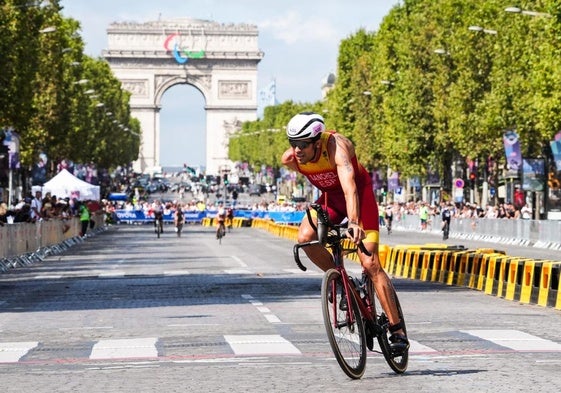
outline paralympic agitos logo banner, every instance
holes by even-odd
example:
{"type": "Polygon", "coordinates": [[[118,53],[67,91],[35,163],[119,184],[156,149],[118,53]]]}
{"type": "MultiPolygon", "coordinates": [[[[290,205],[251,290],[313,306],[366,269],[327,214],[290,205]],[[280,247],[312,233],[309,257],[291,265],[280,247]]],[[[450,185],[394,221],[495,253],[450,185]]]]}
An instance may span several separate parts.
{"type": "Polygon", "coordinates": [[[204,50],[193,51],[181,46],[181,41],[179,33],[175,33],[167,36],[164,42],[164,47],[167,51],[171,53],[178,64],[185,64],[190,59],[195,59],[204,58],[205,54],[204,50]]]}

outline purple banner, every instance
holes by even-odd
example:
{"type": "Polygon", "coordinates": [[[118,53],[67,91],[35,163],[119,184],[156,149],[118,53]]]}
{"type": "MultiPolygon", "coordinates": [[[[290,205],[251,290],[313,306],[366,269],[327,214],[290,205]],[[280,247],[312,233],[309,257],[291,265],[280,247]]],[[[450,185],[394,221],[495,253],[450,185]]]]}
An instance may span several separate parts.
{"type": "Polygon", "coordinates": [[[522,162],[522,158],[520,146],[519,137],[515,131],[510,130],[505,132],[503,136],[503,140],[508,169],[512,171],[517,171],[521,168],[522,162]]]}
{"type": "Polygon", "coordinates": [[[560,132],[555,135],[554,140],[550,142],[551,149],[555,164],[556,168],[558,172],[561,171],[561,132],[560,132]]]}

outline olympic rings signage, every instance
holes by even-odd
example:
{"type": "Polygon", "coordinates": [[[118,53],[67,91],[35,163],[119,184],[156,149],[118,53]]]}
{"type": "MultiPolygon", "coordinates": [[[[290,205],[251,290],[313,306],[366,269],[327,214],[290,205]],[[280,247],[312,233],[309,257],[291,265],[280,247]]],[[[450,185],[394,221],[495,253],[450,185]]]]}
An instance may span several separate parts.
{"type": "Polygon", "coordinates": [[[174,58],[178,64],[185,64],[190,59],[195,59],[204,58],[205,54],[205,50],[193,51],[189,51],[184,48],[180,48],[178,41],[179,36],[178,32],[167,36],[164,42],[164,47],[168,52],[172,52],[174,58]],[[173,41],[173,46],[171,45],[173,41]]]}

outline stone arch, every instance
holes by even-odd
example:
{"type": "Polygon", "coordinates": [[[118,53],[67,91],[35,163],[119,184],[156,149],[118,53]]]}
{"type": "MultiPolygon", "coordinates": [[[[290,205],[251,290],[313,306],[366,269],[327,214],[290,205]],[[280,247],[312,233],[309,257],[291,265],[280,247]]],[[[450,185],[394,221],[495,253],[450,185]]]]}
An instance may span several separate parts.
{"type": "Polygon", "coordinates": [[[258,32],[256,26],[244,24],[221,24],[211,21],[191,19],[176,19],[141,23],[131,22],[112,23],[108,29],[108,49],[102,52],[113,72],[122,83],[123,88],[131,92],[131,115],[139,119],[142,129],[140,158],[133,164],[136,171],[145,171],[148,167],[160,166],[160,119],[161,99],[166,90],[177,84],[188,84],[199,90],[204,97],[206,118],[206,169],[208,173],[218,173],[222,168],[232,166],[227,157],[227,146],[228,134],[237,128],[241,122],[255,120],[257,116],[257,66],[264,54],[258,49],[258,32]]]}

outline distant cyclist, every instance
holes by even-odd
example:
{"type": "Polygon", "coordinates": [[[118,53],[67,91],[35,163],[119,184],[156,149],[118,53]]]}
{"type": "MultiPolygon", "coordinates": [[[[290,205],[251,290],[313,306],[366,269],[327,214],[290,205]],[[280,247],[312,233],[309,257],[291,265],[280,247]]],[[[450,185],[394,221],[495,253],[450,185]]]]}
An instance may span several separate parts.
{"type": "Polygon", "coordinates": [[[184,214],[183,212],[181,203],[177,203],[176,208],[174,215],[174,224],[177,235],[179,237],[181,236],[181,232],[185,221],[184,214]]]}
{"type": "Polygon", "coordinates": [[[388,234],[391,234],[392,230],[393,214],[393,206],[392,204],[388,204],[385,209],[385,223],[387,230],[388,234]]]}
{"type": "MultiPolygon", "coordinates": [[[[390,323],[389,329],[392,334],[390,338],[393,353],[402,353],[409,348],[409,342],[405,334],[391,290],[392,282],[381,265],[378,252],[379,236],[379,219],[378,208],[374,194],[370,175],[357,159],[353,143],[346,137],[334,131],[326,131],[323,117],[313,112],[303,112],[293,117],[287,125],[286,132],[290,146],[282,156],[282,163],[290,169],[302,174],[322,192],[316,203],[321,204],[327,211],[332,222],[339,223],[348,218],[348,228],[353,230],[348,235],[354,243],[363,241],[371,256],[359,251],[358,255],[362,266],[374,284],[390,323]]],[[[325,271],[334,267],[333,257],[322,245],[317,244],[305,248],[306,254],[318,267],[325,271]]],[[[298,243],[317,240],[317,233],[305,215],[299,226],[298,243]]]]}
{"type": "Polygon", "coordinates": [[[443,204],[441,215],[442,223],[443,240],[447,240],[449,237],[450,225],[452,213],[451,210],[451,206],[450,206],[446,203],[443,204]]]}
{"type": "Polygon", "coordinates": [[[233,226],[234,212],[233,208],[232,207],[228,207],[226,210],[226,225],[228,229],[229,233],[230,232],[233,226]]]}
{"type": "Polygon", "coordinates": [[[159,231],[158,230],[158,225],[160,229],[160,233],[163,233],[163,219],[164,207],[162,203],[158,200],[154,200],[154,202],[152,205],[152,210],[154,217],[154,224],[155,232],[159,231]]]}
{"type": "Polygon", "coordinates": [[[225,234],[225,222],[227,213],[222,203],[219,203],[218,210],[216,215],[217,229],[216,234],[217,240],[220,236],[219,235],[221,232],[223,237],[225,234]]]}

